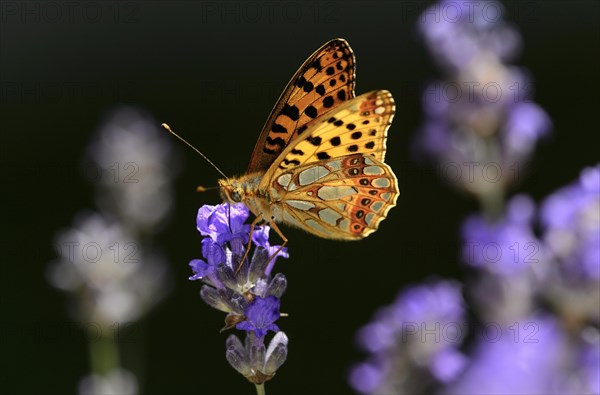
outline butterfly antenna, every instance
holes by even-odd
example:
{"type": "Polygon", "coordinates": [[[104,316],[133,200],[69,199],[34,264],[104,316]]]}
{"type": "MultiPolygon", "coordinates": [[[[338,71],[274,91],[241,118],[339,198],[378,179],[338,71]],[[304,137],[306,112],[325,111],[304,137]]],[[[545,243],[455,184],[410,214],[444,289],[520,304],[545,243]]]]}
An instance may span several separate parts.
{"type": "Polygon", "coordinates": [[[200,155],[211,165],[226,179],[228,178],[216,165],[201,152],[191,144],[184,139],[173,131],[168,124],[164,123],[160,126],[170,133],[176,137],[195,151],[200,155]]]}
{"type": "Polygon", "coordinates": [[[211,190],[219,189],[219,187],[217,186],[209,187],[205,187],[201,185],[200,185],[196,187],[196,192],[205,192],[211,190]]]}

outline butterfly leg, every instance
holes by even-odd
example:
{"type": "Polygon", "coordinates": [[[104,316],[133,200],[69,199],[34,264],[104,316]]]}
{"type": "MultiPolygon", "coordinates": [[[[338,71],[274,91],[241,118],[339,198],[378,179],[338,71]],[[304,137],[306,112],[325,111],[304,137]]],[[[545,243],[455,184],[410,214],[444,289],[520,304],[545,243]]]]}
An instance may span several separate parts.
{"type": "Polygon", "coordinates": [[[252,243],[252,238],[254,230],[258,223],[263,220],[262,215],[258,215],[253,221],[250,226],[249,240],[248,243],[245,253],[238,266],[235,272],[236,276],[240,270],[249,253],[252,243]]]}
{"type": "Polygon", "coordinates": [[[276,233],[282,238],[283,242],[282,244],[279,248],[269,259],[269,265],[271,262],[287,244],[288,240],[278,227],[276,223],[273,221],[268,224],[276,231],[276,233]]]}

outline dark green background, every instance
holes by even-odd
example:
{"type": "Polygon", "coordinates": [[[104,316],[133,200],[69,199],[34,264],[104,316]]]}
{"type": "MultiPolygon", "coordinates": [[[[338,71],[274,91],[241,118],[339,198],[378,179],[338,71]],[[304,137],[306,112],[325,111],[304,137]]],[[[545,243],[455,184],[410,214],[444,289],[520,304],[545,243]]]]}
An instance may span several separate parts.
{"type": "MultiPolygon", "coordinates": [[[[63,16],[57,16],[46,2],[2,2],[0,54],[3,203],[1,282],[1,346],[0,386],[5,393],[64,393],[74,391],[77,380],[89,370],[84,334],[72,329],[67,336],[52,335],[68,321],[64,296],[45,282],[46,263],[56,257],[51,244],[57,230],[70,226],[76,211],[93,207],[93,189],[79,170],[85,146],[106,113],[120,104],[133,104],[149,110],[159,122],[167,121],[230,175],[244,171],[259,131],[281,90],[306,57],[332,37],[348,39],[357,56],[357,94],[382,87],[393,92],[398,108],[389,136],[387,161],[398,174],[402,195],[377,233],[362,242],[345,243],[322,240],[286,227],[291,258],[277,265],[290,281],[281,309],[291,315],[279,322],[290,338],[289,359],[266,390],[271,393],[347,393],[346,374],[351,363],[362,357],[353,344],[356,331],[380,305],[390,303],[400,287],[432,277],[460,277],[458,228],[463,217],[478,208],[474,201],[443,184],[432,171],[413,162],[409,147],[421,120],[420,90],[437,72],[415,32],[415,22],[425,3],[392,1],[304,2],[205,2],[183,1],[82,2],[70,18],[65,2],[55,2],[63,16]],[[100,16],[83,14],[101,8],[100,16]]],[[[576,178],[580,170],[599,161],[594,142],[598,140],[599,3],[595,1],[524,1],[506,3],[507,17],[523,34],[524,52],[516,63],[527,67],[534,75],[537,102],[550,114],[554,124],[554,135],[539,148],[519,189],[538,199],[576,178]]],[[[225,334],[218,334],[224,316],[203,304],[198,295],[200,283],[187,281],[189,260],[200,256],[200,238],[195,229],[195,215],[200,204],[218,202],[217,193],[195,194],[195,185],[213,185],[219,175],[192,151],[182,148],[184,168],[177,182],[177,206],[168,228],[160,237],[170,259],[176,283],[172,294],[127,336],[126,352],[142,351],[142,366],[125,355],[124,365],[141,373],[143,393],[253,393],[253,389],[224,360],[225,334]]]]}

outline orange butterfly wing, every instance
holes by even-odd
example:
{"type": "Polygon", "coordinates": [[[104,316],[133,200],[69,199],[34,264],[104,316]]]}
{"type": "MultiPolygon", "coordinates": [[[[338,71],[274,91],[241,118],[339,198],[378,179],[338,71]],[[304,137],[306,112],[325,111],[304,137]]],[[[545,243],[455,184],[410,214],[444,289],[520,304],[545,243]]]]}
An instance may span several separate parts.
{"type": "Polygon", "coordinates": [[[347,42],[342,39],[335,39],[326,43],[309,57],[291,79],[268,118],[253,151],[247,173],[266,171],[294,137],[305,131],[316,119],[344,101],[354,98],[355,60],[353,52],[347,42]]]}

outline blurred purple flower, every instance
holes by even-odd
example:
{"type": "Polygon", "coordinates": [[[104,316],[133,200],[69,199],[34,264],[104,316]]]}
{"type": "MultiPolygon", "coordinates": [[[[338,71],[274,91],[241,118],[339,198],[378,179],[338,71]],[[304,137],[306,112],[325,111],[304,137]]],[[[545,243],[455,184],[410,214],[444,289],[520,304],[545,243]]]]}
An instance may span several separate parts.
{"type": "Polygon", "coordinates": [[[507,205],[507,209],[503,218],[491,223],[481,216],[471,216],[465,220],[462,229],[464,243],[463,252],[463,259],[468,265],[495,273],[508,276],[519,273],[527,269],[530,265],[538,263],[543,255],[544,251],[542,244],[535,235],[532,227],[535,211],[535,205],[531,199],[524,195],[519,195],[512,198],[507,205]]]}
{"type": "Polygon", "coordinates": [[[469,358],[455,348],[447,347],[434,356],[430,364],[430,369],[433,375],[439,382],[446,383],[452,382],[456,378],[459,376],[468,364],[469,358]]]}
{"type": "Polygon", "coordinates": [[[562,353],[565,342],[565,338],[558,324],[553,318],[546,316],[539,316],[521,320],[508,327],[503,326],[491,335],[481,331],[471,362],[460,378],[456,382],[445,389],[444,393],[456,394],[555,394],[564,379],[562,372],[562,353]]]}
{"type": "Polygon", "coordinates": [[[436,60],[442,67],[452,70],[459,70],[464,68],[477,56],[485,50],[492,53],[503,61],[511,61],[520,50],[521,40],[518,34],[501,17],[505,12],[504,7],[497,1],[481,1],[477,2],[465,1],[441,0],[426,9],[419,18],[419,28],[436,60]]]}
{"type": "Polygon", "coordinates": [[[569,327],[580,328],[590,321],[600,326],[600,164],[595,167],[583,169],[578,180],[558,190],[543,201],[541,208],[540,220],[542,227],[544,244],[551,253],[552,259],[547,263],[542,294],[545,300],[551,304],[554,309],[569,320],[569,327]]]}
{"type": "Polygon", "coordinates": [[[544,229],[544,240],[552,252],[561,262],[562,274],[573,280],[581,279],[600,280],[600,164],[595,167],[584,169],[577,181],[555,192],[544,200],[541,209],[541,222],[544,229]]]}
{"type": "Polygon", "coordinates": [[[584,345],[583,348],[578,357],[579,366],[579,370],[582,376],[581,381],[581,388],[579,388],[580,393],[600,394],[600,335],[597,329],[594,329],[594,336],[593,343],[584,345]]]}
{"type": "Polygon", "coordinates": [[[467,298],[472,338],[464,339],[464,307],[459,285],[436,287],[432,284],[415,286],[400,294],[394,305],[381,308],[373,321],[361,329],[358,335],[360,346],[371,355],[351,370],[349,380],[355,390],[368,394],[511,394],[594,394],[600,391],[600,247],[600,166],[584,171],[578,182],[561,189],[544,201],[541,207],[542,236],[536,236],[537,213],[535,203],[526,195],[519,195],[504,203],[508,187],[517,182],[538,141],[550,132],[551,120],[544,110],[532,101],[532,78],[525,69],[506,64],[517,56],[521,44],[518,32],[502,19],[504,8],[496,1],[477,2],[441,0],[428,8],[420,17],[420,30],[435,61],[439,64],[444,78],[429,84],[423,94],[424,121],[414,148],[436,162],[444,178],[476,196],[484,213],[466,219],[462,227],[464,261],[472,270],[464,288],[467,298]]]}
{"type": "Polygon", "coordinates": [[[415,142],[415,153],[419,156],[426,156],[439,164],[442,177],[447,181],[478,196],[501,193],[508,186],[517,182],[523,166],[540,138],[548,134],[551,126],[550,118],[540,107],[530,101],[532,93],[531,80],[526,70],[505,64],[514,58],[520,46],[520,38],[518,32],[501,18],[504,13],[502,5],[496,1],[462,2],[444,0],[432,5],[420,17],[419,28],[434,59],[440,66],[446,78],[429,84],[423,93],[423,106],[425,119],[415,142]]]}
{"type": "Polygon", "coordinates": [[[402,393],[414,391],[425,382],[425,377],[433,377],[440,382],[450,381],[459,374],[466,363],[466,358],[458,349],[466,333],[463,302],[460,285],[452,281],[438,281],[425,285],[412,287],[400,293],[393,305],[385,307],[379,311],[374,320],[359,331],[358,342],[364,350],[371,353],[366,362],[357,365],[350,371],[350,384],[358,391],[365,393],[402,393]]]}

